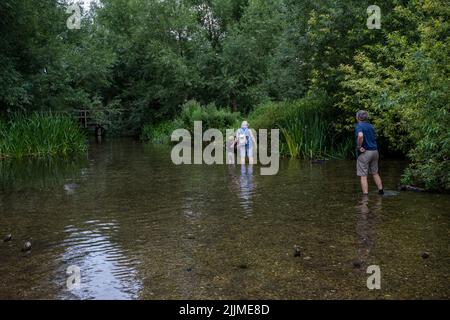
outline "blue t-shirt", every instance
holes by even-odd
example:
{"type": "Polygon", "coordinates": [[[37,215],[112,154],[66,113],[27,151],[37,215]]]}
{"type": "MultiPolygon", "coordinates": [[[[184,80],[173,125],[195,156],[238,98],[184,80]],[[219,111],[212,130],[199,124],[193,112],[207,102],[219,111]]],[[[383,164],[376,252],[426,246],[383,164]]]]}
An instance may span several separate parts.
{"type": "Polygon", "coordinates": [[[378,148],[376,140],[376,133],[374,128],[371,124],[364,122],[359,122],[355,127],[355,131],[356,143],[357,143],[359,131],[363,133],[363,148],[370,151],[371,150],[378,150],[378,148]]]}

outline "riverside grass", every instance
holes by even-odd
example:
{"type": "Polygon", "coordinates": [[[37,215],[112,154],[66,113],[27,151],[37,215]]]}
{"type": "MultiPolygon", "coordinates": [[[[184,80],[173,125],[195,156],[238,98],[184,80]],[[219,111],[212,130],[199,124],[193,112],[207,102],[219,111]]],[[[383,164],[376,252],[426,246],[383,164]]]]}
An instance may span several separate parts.
{"type": "Polygon", "coordinates": [[[11,116],[8,122],[0,122],[0,158],[44,157],[61,155],[64,156],[75,153],[85,152],[87,148],[86,136],[69,116],[49,113],[36,113],[29,114],[15,114],[11,116]]]}

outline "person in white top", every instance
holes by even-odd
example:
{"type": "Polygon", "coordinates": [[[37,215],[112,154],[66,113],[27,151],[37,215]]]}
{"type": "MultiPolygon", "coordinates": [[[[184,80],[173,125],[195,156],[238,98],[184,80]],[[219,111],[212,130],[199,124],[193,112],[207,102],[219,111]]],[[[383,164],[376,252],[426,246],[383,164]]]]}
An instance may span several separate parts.
{"type": "Polygon", "coordinates": [[[238,148],[240,152],[241,164],[245,166],[246,160],[246,155],[249,159],[249,164],[254,164],[253,149],[254,145],[256,148],[256,140],[251,130],[247,121],[242,121],[241,128],[237,130],[236,135],[236,139],[238,144],[238,148]]]}

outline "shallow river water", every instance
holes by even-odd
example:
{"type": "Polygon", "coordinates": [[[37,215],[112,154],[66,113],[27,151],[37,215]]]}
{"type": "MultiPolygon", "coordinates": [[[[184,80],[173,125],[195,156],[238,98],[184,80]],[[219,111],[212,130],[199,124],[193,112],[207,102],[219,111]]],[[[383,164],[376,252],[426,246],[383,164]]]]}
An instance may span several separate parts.
{"type": "MultiPolygon", "coordinates": [[[[261,177],[258,167],[223,166],[174,166],[170,159],[170,147],[150,146],[126,139],[92,144],[86,157],[69,160],[32,160],[0,162],[0,235],[12,234],[12,241],[0,243],[0,299],[301,299],[450,298],[450,195],[388,191],[384,197],[379,197],[373,189],[367,198],[360,196],[354,161],[332,161],[319,165],[304,161],[281,160],[279,175],[261,177]],[[369,290],[366,285],[369,265],[378,265],[381,271],[381,290],[369,290]],[[68,289],[66,272],[69,265],[80,268],[80,287],[68,289]],[[32,251],[20,251],[25,241],[32,242],[32,251]],[[294,256],[294,246],[300,247],[300,256],[294,256]],[[430,255],[426,260],[422,256],[424,251],[430,255]]],[[[394,161],[382,161],[380,166],[386,189],[395,190],[405,163],[394,161]]]]}

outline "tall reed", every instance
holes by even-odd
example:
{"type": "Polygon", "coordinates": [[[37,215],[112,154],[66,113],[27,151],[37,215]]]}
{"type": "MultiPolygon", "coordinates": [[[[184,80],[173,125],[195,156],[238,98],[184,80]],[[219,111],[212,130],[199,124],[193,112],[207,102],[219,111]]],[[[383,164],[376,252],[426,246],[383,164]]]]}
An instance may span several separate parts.
{"type": "Polygon", "coordinates": [[[314,106],[292,104],[294,105],[288,106],[287,117],[282,120],[280,124],[281,130],[291,157],[298,157],[306,159],[323,158],[330,156],[330,147],[328,139],[327,123],[321,111],[314,108],[314,106]]]}
{"type": "Polygon", "coordinates": [[[86,151],[87,147],[86,137],[73,119],[66,115],[60,115],[48,113],[34,113],[30,114],[14,114],[7,123],[3,122],[0,126],[0,158],[10,158],[39,157],[59,155],[67,155],[73,153],[86,151]]]}
{"type": "Polygon", "coordinates": [[[274,102],[269,102],[257,107],[249,116],[250,125],[258,129],[265,128],[263,129],[279,128],[282,135],[281,146],[281,153],[293,158],[312,159],[343,159],[351,156],[353,145],[352,137],[344,137],[338,136],[333,128],[333,116],[326,110],[331,110],[326,99],[322,99],[317,97],[306,97],[297,101],[274,102]]]}

